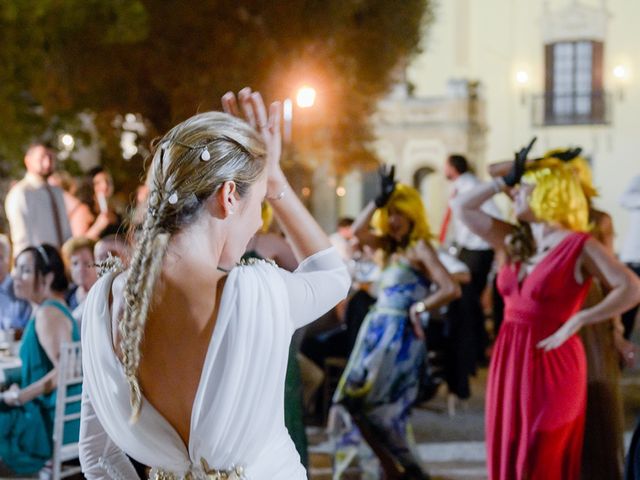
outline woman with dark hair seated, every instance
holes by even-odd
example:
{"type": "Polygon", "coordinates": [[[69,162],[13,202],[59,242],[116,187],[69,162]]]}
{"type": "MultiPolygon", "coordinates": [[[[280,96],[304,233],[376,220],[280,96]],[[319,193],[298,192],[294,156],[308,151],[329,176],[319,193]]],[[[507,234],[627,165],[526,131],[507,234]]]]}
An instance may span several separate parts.
{"type": "MultiPolygon", "coordinates": [[[[52,435],[56,398],[57,368],[61,343],[80,340],[78,328],[64,301],[64,294],[68,285],[62,260],[56,249],[48,244],[36,247],[27,247],[17,256],[13,273],[15,295],[30,302],[34,312],[25,329],[19,354],[22,362],[20,376],[7,390],[2,393],[0,405],[0,475],[5,476],[13,474],[32,474],[38,472],[52,456],[52,435]]],[[[63,443],[78,442],[79,420],[65,424],[63,443]]],[[[79,394],[79,386],[76,392],[69,391],[71,395],[79,394]]],[[[81,409],[78,402],[76,412],[81,409]]]]}

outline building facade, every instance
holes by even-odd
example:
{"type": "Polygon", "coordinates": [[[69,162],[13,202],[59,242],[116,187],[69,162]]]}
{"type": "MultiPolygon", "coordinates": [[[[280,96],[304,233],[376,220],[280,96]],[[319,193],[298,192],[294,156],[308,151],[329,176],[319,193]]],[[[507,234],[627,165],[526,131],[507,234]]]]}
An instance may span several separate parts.
{"type": "Polygon", "coordinates": [[[596,184],[601,194],[595,205],[612,214],[619,244],[627,229],[627,213],[618,205],[619,196],[633,176],[640,174],[640,137],[636,118],[640,113],[640,39],[636,23],[640,15],[640,3],[626,0],[483,0],[453,0],[438,3],[435,20],[424,40],[424,52],[408,67],[407,78],[413,92],[403,100],[393,95],[382,103],[377,121],[378,150],[382,158],[397,164],[403,181],[414,180],[418,169],[428,167],[433,170],[421,180],[428,211],[437,227],[447,195],[441,166],[450,152],[466,153],[482,177],[488,163],[509,158],[535,135],[539,139],[532,154],[539,155],[552,148],[580,145],[592,165],[596,184]],[[415,120],[422,127],[411,133],[411,123],[415,120]],[[421,113],[421,120],[411,113],[416,107],[421,113]],[[398,120],[394,126],[389,122],[395,115],[398,120]]]}

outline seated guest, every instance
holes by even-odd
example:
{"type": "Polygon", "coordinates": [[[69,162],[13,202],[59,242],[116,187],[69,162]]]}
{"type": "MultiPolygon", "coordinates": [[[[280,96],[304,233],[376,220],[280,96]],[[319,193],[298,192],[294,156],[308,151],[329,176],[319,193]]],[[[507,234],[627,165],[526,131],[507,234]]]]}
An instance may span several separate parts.
{"type": "MultiPolygon", "coordinates": [[[[27,247],[16,258],[13,274],[15,295],[29,301],[34,307],[34,312],[25,329],[20,350],[22,364],[20,378],[3,393],[0,404],[0,476],[29,475],[38,472],[52,456],[52,434],[55,411],[57,372],[61,342],[79,341],[80,337],[77,325],[63,300],[68,284],[62,260],[56,249],[48,244],[36,247],[27,247]]],[[[79,435],[79,420],[65,424],[63,443],[77,442],[79,435]]],[[[80,386],[69,389],[69,395],[78,395],[80,386]]],[[[74,409],[67,410],[67,414],[80,409],[79,401],[74,409]]]]}
{"type": "Polygon", "coordinates": [[[74,285],[73,289],[67,297],[67,302],[76,321],[80,324],[85,299],[90,289],[97,280],[97,269],[95,263],[93,251],[95,245],[93,241],[87,238],[81,237],[75,237],[66,241],[62,248],[62,254],[67,272],[74,285]]]}
{"type": "Polygon", "coordinates": [[[109,235],[96,242],[94,249],[94,258],[96,263],[99,264],[109,258],[109,255],[120,258],[123,263],[125,269],[128,265],[129,259],[129,245],[123,239],[121,236],[113,235],[109,235]]]}
{"type": "Polygon", "coordinates": [[[18,331],[22,331],[26,325],[31,315],[31,307],[28,301],[17,298],[14,293],[13,286],[13,281],[9,272],[9,268],[11,256],[10,242],[6,235],[0,234],[0,328],[5,330],[10,329],[18,331]]]}

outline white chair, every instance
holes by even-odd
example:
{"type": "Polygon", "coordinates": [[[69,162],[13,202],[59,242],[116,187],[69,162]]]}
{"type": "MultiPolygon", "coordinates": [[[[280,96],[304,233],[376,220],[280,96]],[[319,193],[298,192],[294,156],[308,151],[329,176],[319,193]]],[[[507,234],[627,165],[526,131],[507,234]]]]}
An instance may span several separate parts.
{"type": "Polygon", "coordinates": [[[73,413],[65,413],[68,406],[75,403],[79,404],[81,400],[81,394],[70,395],[68,391],[70,387],[81,385],[83,380],[82,367],[81,342],[62,343],[61,347],[58,371],[57,395],[53,431],[52,480],[59,480],[80,473],[82,468],[78,465],[63,466],[63,463],[79,458],[79,448],[78,443],[63,444],[64,427],[68,422],[80,420],[80,411],[73,413]]]}

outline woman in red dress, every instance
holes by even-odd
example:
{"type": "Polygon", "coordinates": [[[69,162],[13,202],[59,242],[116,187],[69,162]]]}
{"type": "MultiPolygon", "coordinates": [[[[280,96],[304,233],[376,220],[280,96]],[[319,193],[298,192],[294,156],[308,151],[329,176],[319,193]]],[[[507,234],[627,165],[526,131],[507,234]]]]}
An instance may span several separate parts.
{"type": "Polygon", "coordinates": [[[505,318],[495,345],[488,378],[486,410],[486,439],[490,480],[579,480],[586,401],[586,361],[582,343],[576,334],[582,326],[607,320],[640,300],[640,283],[631,273],[588,234],[588,204],[575,171],[566,163],[557,159],[526,162],[531,144],[518,153],[510,172],[457,198],[453,208],[469,228],[492,244],[495,249],[506,253],[507,263],[501,267],[498,278],[498,287],[505,301],[505,318]],[[517,226],[491,218],[481,210],[482,204],[496,193],[509,191],[513,196],[515,213],[521,225],[517,226]],[[601,302],[580,312],[592,276],[611,287],[610,292],[601,302]]]}

